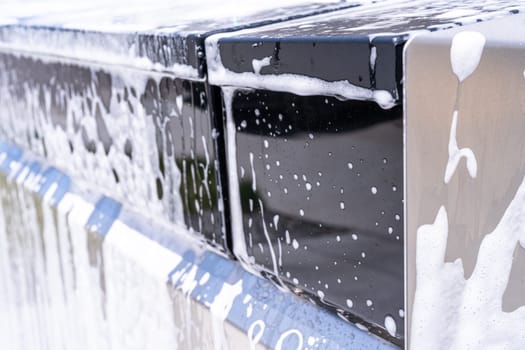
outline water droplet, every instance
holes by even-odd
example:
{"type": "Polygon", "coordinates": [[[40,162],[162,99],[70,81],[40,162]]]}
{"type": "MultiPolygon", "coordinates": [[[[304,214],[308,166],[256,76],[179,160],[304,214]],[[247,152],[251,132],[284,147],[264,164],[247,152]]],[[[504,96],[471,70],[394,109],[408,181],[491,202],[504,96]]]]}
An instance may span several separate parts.
{"type": "Polygon", "coordinates": [[[264,147],[267,148],[269,147],[269,143],[268,140],[264,140],[263,143],[264,143],[264,147]]]}
{"type": "Polygon", "coordinates": [[[310,336],[309,336],[307,341],[309,346],[314,346],[315,342],[316,341],[314,337],[310,336]]]}
{"type": "Polygon", "coordinates": [[[365,252],[361,252],[361,254],[362,258],[366,258],[366,253],[365,252]]]}
{"type": "Polygon", "coordinates": [[[353,306],[353,301],[349,299],[346,300],[346,305],[350,308],[354,307],[353,306]]]}
{"type": "Polygon", "coordinates": [[[393,232],[393,228],[392,227],[388,227],[388,234],[392,234],[393,232]]]}
{"type": "Polygon", "coordinates": [[[340,209],[343,210],[345,209],[345,204],[342,200],[340,203],[340,209]]]}
{"type": "Polygon", "coordinates": [[[308,182],[306,182],[305,186],[307,191],[311,191],[312,187],[312,185],[308,182]]]}
{"type": "Polygon", "coordinates": [[[304,216],[304,214],[305,214],[303,209],[300,209],[299,212],[300,216],[304,216]]]}
{"type": "Polygon", "coordinates": [[[243,120],[240,125],[241,125],[242,128],[246,128],[247,126],[247,121],[245,120],[243,120]]]}
{"type": "Polygon", "coordinates": [[[318,289],[317,294],[321,300],[323,300],[325,296],[324,292],[320,290],[319,291],[318,289]]]}
{"type": "Polygon", "coordinates": [[[297,278],[293,278],[293,280],[292,280],[294,284],[298,285],[299,284],[299,280],[297,278]]]}
{"type": "Polygon", "coordinates": [[[376,194],[378,190],[377,187],[373,186],[372,185],[371,190],[372,194],[376,194]]]}
{"type": "Polygon", "coordinates": [[[386,159],[388,158],[383,158],[383,163],[386,164],[388,160],[386,159]]]}
{"type": "Polygon", "coordinates": [[[357,234],[352,234],[352,238],[353,240],[357,240],[358,238],[357,234]]]}
{"type": "Polygon", "coordinates": [[[404,318],[405,314],[405,313],[403,309],[399,309],[398,313],[401,318],[404,318]]]}
{"type": "Polygon", "coordinates": [[[341,240],[341,238],[338,234],[336,237],[337,242],[340,242],[341,240]]]}
{"type": "Polygon", "coordinates": [[[314,135],[312,133],[308,133],[310,134],[308,135],[310,139],[314,139],[314,135]]]}
{"type": "Polygon", "coordinates": [[[353,169],[353,165],[350,161],[347,165],[349,169],[353,169]]]}
{"type": "Polygon", "coordinates": [[[294,238],[292,242],[292,245],[295,250],[297,250],[299,248],[299,244],[297,240],[294,238]]]}
{"type": "Polygon", "coordinates": [[[398,221],[400,220],[400,217],[397,213],[395,216],[395,220],[398,221]]]}
{"type": "Polygon", "coordinates": [[[366,301],[366,305],[369,307],[371,307],[373,304],[372,300],[368,299],[366,301]]]}
{"type": "Polygon", "coordinates": [[[392,191],[396,192],[397,190],[397,188],[394,184],[392,187],[392,191]]]}
{"type": "Polygon", "coordinates": [[[256,108],[254,111],[254,113],[256,116],[260,116],[260,112],[259,109],[256,108]]]}

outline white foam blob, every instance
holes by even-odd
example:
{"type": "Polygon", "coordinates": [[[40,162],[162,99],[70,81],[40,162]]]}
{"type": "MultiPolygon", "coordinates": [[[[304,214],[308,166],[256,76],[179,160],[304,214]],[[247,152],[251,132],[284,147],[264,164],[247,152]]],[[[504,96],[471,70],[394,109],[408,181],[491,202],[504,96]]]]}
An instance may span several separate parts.
{"type": "Polygon", "coordinates": [[[444,182],[448,184],[454,174],[462,157],[466,159],[466,164],[469,175],[473,178],[476,178],[477,174],[477,163],[476,158],[473,152],[470,148],[465,148],[459,149],[457,142],[456,136],[458,113],[457,109],[453,114],[452,124],[451,126],[449,140],[448,150],[449,156],[448,161],[446,167],[444,178],[444,182]]]}
{"type": "Polygon", "coordinates": [[[395,320],[389,315],[388,314],[385,318],[384,324],[386,329],[391,336],[395,336],[396,334],[397,326],[395,320]]]}
{"type": "Polygon", "coordinates": [[[450,55],[452,69],[457,78],[461,82],[473,73],[479,64],[486,40],[483,34],[473,31],[465,31],[457,34],[453,37],[450,55]]]}
{"type": "Polygon", "coordinates": [[[270,65],[271,57],[272,56],[268,56],[261,59],[253,59],[252,62],[252,66],[255,73],[256,74],[260,74],[260,71],[263,67],[268,66],[270,65]]]}

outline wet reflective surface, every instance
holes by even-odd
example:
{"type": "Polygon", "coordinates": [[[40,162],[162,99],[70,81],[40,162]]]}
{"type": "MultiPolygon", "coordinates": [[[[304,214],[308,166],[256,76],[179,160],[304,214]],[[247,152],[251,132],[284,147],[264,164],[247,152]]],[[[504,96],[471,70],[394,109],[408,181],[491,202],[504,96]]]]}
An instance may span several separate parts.
{"type": "MultiPolygon", "coordinates": [[[[345,101],[318,96],[308,97],[263,91],[237,91],[233,100],[233,112],[236,126],[237,160],[244,229],[249,255],[254,257],[256,264],[297,292],[336,309],[347,318],[374,326],[384,327],[385,316],[391,315],[397,325],[397,342],[403,335],[403,223],[402,123],[400,106],[390,110],[383,110],[373,103],[345,101]]],[[[375,330],[388,337],[384,330],[375,330]]]]}
{"type": "Polygon", "coordinates": [[[221,188],[218,178],[217,139],[220,133],[213,128],[205,83],[175,78],[175,76],[123,68],[82,65],[67,61],[50,61],[46,57],[0,54],[0,71],[9,72],[0,77],[1,120],[0,133],[3,139],[12,141],[51,161],[55,165],[77,178],[99,187],[102,192],[122,201],[134,210],[142,212],[147,216],[169,221],[201,233],[214,245],[223,251],[226,245],[221,188]]]}

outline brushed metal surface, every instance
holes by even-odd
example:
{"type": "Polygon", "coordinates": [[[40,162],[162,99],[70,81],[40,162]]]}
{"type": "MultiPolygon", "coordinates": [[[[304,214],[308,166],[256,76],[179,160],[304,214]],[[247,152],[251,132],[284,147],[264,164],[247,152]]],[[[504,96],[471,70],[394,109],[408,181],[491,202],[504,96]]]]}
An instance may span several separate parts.
{"type": "MultiPolygon", "coordinates": [[[[524,77],[525,59],[525,16],[517,15],[507,18],[446,31],[421,35],[411,41],[405,50],[406,114],[406,232],[407,310],[409,330],[416,286],[415,273],[416,231],[421,225],[432,223],[441,205],[447,207],[449,222],[449,234],[445,261],[449,262],[462,258],[466,279],[470,276],[475,265],[482,239],[495,228],[516,192],[525,174],[525,81],[524,77]],[[467,30],[479,31],[487,38],[480,62],[476,70],[460,84],[452,71],[450,55],[452,39],[456,33],[467,30]],[[478,160],[477,178],[471,178],[466,170],[465,161],[461,161],[449,184],[444,184],[444,176],[448,158],[448,144],[452,118],[456,103],[458,108],[457,136],[459,147],[470,147],[478,160]]],[[[518,245],[515,252],[514,262],[508,285],[503,300],[503,311],[512,311],[525,303],[525,250],[518,245]]]]}

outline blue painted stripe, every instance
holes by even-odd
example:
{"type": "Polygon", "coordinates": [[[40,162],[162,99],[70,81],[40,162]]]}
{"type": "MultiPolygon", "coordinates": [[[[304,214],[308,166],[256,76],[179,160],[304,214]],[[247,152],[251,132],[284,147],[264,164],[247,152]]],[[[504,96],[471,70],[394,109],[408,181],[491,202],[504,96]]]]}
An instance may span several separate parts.
{"type": "MultiPolygon", "coordinates": [[[[221,291],[225,283],[232,285],[242,280],[243,293],[235,299],[226,320],[247,334],[249,329],[257,321],[262,321],[266,327],[259,342],[271,348],[275,348],[276,344],[286,331],[295,330],[302,336],[303,346],[307,346],[308,340],[315,341],[315,349],[345,349],[362,350],[367,349],[388,350],[400,348],[359,329],[353,324],[346,322],[329,312],[290,293],[281,291],[269,281],[245,271],[238,263],[209,251],[205,251],[199,255],[193,251],[187,251],[178,265],[168,276],[174,288],[181,289],[192,268],[197,267],[194,278],[196,283],[191,291],[190,295],[193,300],[207,307],[212,304],[221,291]],[[199,283],[207,272],[210,276],[205,283],[199,283]]],[[[282,349],[297,349],[298,337],[296,333],[291,333],[288,337],[282,338],[282,349]]]]}
{"type": "Polygon", "coordinates": [[[97,202],[93,211],[87,221],[86,226],[90,231],[97,233],[104,236],[108,233],[111,227],[119,215],[122,208],[122,204],[106,196],[102,196],[97,202]]]}
{"type": "Polygon", "coordinates": [[[4,142],[0,142],[0,172],[15,179],[21,183],[26,183],[31,178],[38,178],[38,182],[35,191],[42,197],[46,194],[53,188],[54,192],[50,196],[51,205],[56,205],[70,189],[71,185],[71,179],[62,172],[53,167],[44,167],[41,162],[35,160],[23,158],[24,152],[18,147],[4,142]],[[13,167],[14,164],[19,166],[13,167]]]}
{"type": "MultiPolygon", "coordinates": [[[[4,154],[5,158],[0,162],[0,170],[5,174],[10,174],[11,170],[10,166],[13,161],[19,161],[22,157],[23,153],[21,149],[6,143],[0,142],[0,154],[4,154]]],[[[0,160],[2,159],[0,156],[0,160]]]]}

